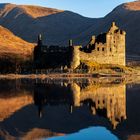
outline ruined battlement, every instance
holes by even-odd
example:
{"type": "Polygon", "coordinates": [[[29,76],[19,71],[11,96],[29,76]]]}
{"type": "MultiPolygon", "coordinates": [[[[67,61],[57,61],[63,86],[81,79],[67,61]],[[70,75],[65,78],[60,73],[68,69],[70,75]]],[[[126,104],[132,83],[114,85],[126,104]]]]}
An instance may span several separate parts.
{"type": "Polygon", "coordinates": [[[116,22],[112,22],[112,24],[108,31],[109,32],[99,34],[98,36],[92,36],[89,42],[86,46],[74,46],[72,40],[69,41],[69,46],[67,47],[54,46],[50,46],[50,47],[42,45],[41,36],[38,37],[38,44],[35,48],[34,53],[34,58],[35,62],[39,60],[40,62],[38,63],[43,63],[45,64],[46,59],[48,59],[47,61],[51,59],[55,59],[53,60],[55,61],[59,59],[62,61],[58,62],[59,63],[61,64],[57,66],[67,65],[69,67],[73,69],[75,69],[80,65],[81,61],[88,61],[95,62],[101,64],[108,64],[121,65],[125,66],[126,65],[125,58],[126,57],[125,54],[126,45],[125,40],[126,32],[120,29],[119,28],[115,23],[116,22]],[[63,63],[61,62],[66,61],[63,63]]]}
{"type": "Polygon", "coordinates": [[[126,45],[125,40],[126,32],[119,29],[115,24],[115,22],[113,22],[108,32],[107,33],[103,33],[95,37],[96,36],[92,36],[90,41],[87,46],[86,46],[82,49],[78,55],[79,55],[79,57],[78,59],[85,61],[85,60],[95,62],[101,64],[108,64],[121,65],[125,66],[126,65],[125,58],[125,53],[126,45]]]}

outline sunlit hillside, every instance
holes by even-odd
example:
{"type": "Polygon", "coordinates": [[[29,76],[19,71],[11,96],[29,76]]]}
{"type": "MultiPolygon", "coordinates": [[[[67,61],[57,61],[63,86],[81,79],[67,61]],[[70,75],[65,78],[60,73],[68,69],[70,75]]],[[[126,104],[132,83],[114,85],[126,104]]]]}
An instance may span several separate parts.
{"type": "Polygon", "coordinates": [[[31,55],[34,45],[25,41],[20,38],[16,36],[7,29],[1,26],[0,27],[0,53],[1,57],[6,57],[8,54],[8,56],[11,55],[16,55],[24,57],[29,57],[31,55]]]}
{"type": "MultiPolygon", "coordinates": [[[[48,8],[37,6],[27,5],[29,6],[25,5],[18,5],[18,6],[14,4],[5,4],[7,5],[2,5],[1,8],[3,9],[0,9],[0,16],[4,17],[12,13],[17,10],[18,12],[18,14],[14,17],[16,18],[20,15],[22,14],[26,14],[34,18],[46,16],[53,14],[60,13],[58,12],[63,12],[62,10],[52,9],[53,8],[48,8]]],[[[12,14],[11,16],[13,16],[12,14]]]]}

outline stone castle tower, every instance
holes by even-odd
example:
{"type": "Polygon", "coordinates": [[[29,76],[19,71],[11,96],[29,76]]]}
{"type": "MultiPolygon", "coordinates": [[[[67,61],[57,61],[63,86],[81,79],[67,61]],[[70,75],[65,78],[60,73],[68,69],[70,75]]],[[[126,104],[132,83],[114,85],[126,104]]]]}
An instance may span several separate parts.
{"type": "Polygon", "coordinates": [[[121,65],[125,66],[126,65],[125,58],[126,57],[125,54],[126,45],[125,40],[126,32],[119,29],[115,24],[115,22],[113,22],[108,32],[107,33],[103,33],[97,36],[98,37],[92,36],[90,41],[88,45],[81,50],[79,49],[78,51],[78,46],[74,46],[74,51],[75,49],[73,56],[72,68],[77,68],[81,60],[85,61],[85,60],[99,63],[100,64],[108,64],[121,65]]]}

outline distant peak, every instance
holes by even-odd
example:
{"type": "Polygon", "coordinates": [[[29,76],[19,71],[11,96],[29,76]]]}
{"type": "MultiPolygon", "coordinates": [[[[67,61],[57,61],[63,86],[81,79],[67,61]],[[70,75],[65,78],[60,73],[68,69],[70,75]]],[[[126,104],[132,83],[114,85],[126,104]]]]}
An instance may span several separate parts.
{"type": "Polygon", "coordinates": [[[24,11],[25,9],[25,12],[35,18],[40,17],[47,16],[53,14],[60,13],[58,12],[63,12],[63,10],[60,10],[52,8],[43,7],[39,6],[27,5],[19,5],[19,7],[23,9],[24,11]]]}
{"type": "Polygon", "coordinates": [[[1,3],[0,6],[0,14],[2,14],[6,12],[6,14],[15,8],[18,8],[22,10],[22,12],[23,12],[29,15],[34,18],[36,18],[46,16],[53,14],[60,13],[58,12],[63,12],[63,10],[59,10],[57,9],[44,7],[32,5],[19,5],[8,3],[1,3]]]}
{"type": "Polygon", "coordinates": [[[0,3],[0,7],[2,5],[13,5],[10,3],[0,3]]]}
{"type": "Polygon", "coordinates": [[[15,4],[7,3],[0,3],[0,8],[5,8],[3,7],[12,6],[10,7],[17,6],[15,4]]]}
{"type": "Polygon", "coordinates": [[[140,0],[136,1],[127,3],[124,4],[124,8],[128,10],[137,11],[139,11],[140,9],[140,0]]]}

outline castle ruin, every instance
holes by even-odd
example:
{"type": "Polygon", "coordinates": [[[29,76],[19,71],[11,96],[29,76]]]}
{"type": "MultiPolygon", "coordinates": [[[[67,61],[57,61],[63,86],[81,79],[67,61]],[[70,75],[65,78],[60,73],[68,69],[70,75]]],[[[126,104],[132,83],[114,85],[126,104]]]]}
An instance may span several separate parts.
{"type": "Polygon", "coordinates": [[[69,45],[68,47],[52,46],[46,46],[42,44],[42,40],[40,35],[38,41],[38,45],[35,47],[34,52],[34,61],[37,68],[59,68],[62,66],[67,66],[68,68],[75,69],[80,65],[82,61],[88,61],[97,63],[101,64],[105,64],[120,65],[124,66],[126,65],[125,58],[125,53],[126,45],[125,40],[126,32],[122,30],[121,30],[116,26],[115,22],[113,22],[108,32],[107,33],[103,33],[97,36],[92,36],[90,42],[85,46],[74,46],[72,42],[72,40],[70,40],[69,45]]]}

